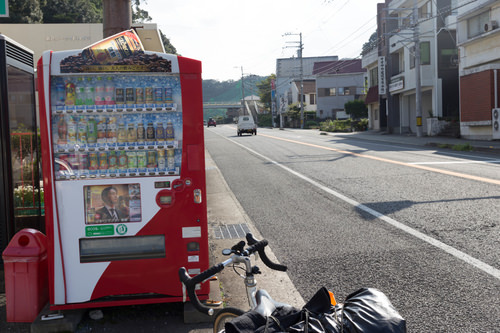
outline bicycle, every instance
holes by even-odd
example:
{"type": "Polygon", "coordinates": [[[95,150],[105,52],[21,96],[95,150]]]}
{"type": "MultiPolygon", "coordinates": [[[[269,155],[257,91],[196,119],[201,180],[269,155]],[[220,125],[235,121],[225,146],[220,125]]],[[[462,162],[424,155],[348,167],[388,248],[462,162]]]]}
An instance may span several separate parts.
{"type": "MultiPolygon", "coordinates": [[[[237,318],[257,314],[264,318],[264,323],[253,316],[251,320],[258,327],[265,327],[264,332],[275,323],[280,332],[291,329],[295,332],[308,332],[312,328],[311,332],[329,332],[338,333],[363,332],[406,333],[406,322],[393,306],[387,297],[379,290],[372,288],[362,288],[352,293],[346,297],[344,303],[337,304],[332,293],[323,287],[305,304],[301,310],[287,304],[276,301],[263,289],[257,289],[257,283],[254,276],[261,273],[258,267],[252,265],[251,256],[258,254],[266,266],[272,269],[280,271],[286,271],[287,267],[283,265],[274,263],[268,258],[264,250],[268,244],[267,240],[257,240],[250,232],[245,236],[249,246],[245,249],[246,241],[241,241],[229,249],[225,249],[222,253],[230,258],[191,278],[185,268],[181,267],[178,273],[183,286],[184,302],[186,290],[191,302],[197,310],[210,316],[214,315],[214,309],[203,305],[198,298],[195,292],[196,285],[209,279],[229,265],[233,264],[233,268],[238,275],[244,279],[247,297],[251,310],[247,312],[235,307],[227,307],[222,309],[215,314],[213,333],[225,333],[225,324],[237,318]],[[245,276],[236,272],[236,265],[244,263],[245,276]]],[[[232,331],[237,320],[229,324],[232,331]]]]}
{"type": "MultiPolygon", "coordinates": [[[[266,290],[260,289],[258,291],[255,275],[261,273],[258,267],[252,265],[251,256],[257,252],[265,265],[272,269],[280,271],[286,271],[287,267],[283,265],[272,262],[267,256],[264,249],[268,244],[267,240],[258,240],[249,232],[246,237],[249,247],[245,249],[246,241],[241,241],[233,246],[231,249],[224,249],[222,253],[226,256],[231,256],[230,258],[222,262],[191,278],[185,268],[181,267],[179,270],[179,276],[182,283],[186,290],[190,300],[197,310],[210,316],[214,315],[214,309],[203,305],[198,298],[195,292],[195,286],[200,283],[204,282],[223,270],[227,266],[233,264],[233,268],[237,274],[244,279],[248,301],[251,309],[255,310],[265,317],[270,315],[277,307],[288,307],[293,308],[290,305],[273,300],[266,290]],[[236,272],[236,264],[245,264],[245,274],[244,276],[236,272]]],[[[245,313],[243,310],[233,307],[226,307],[217,312],[214,321],[214,333],[219,333],[224,332],[224,327],[225,323],[245,313]]]]}

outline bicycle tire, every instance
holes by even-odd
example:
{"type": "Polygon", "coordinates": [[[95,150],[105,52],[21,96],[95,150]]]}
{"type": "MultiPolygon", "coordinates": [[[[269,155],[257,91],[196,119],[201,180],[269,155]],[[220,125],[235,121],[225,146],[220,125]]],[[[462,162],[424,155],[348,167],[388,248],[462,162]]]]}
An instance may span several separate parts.
{"type": "Polygon", "coordinates": [[[225,323],[230,321],[235,318],[245,313],[246,312],[238,308],[232,307],[227,307],[222,309],[217,313],[217,314],[214,320],[213,331],[215,333],[222,333],[226,332],[224,327],[225,323]]]}

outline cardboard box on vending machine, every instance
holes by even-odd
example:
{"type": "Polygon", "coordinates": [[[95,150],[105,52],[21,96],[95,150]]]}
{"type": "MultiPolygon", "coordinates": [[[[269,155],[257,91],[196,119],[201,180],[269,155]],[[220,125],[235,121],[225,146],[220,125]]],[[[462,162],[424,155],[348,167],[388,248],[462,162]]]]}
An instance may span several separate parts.
{"type": "MultiPolygon", "coordinates": [[[[205,181],[201,62],[175,55],[144,51],[137,35],[132,30],[120,33],[82,50],[45,52],[38,63],[39,90],[47,233],[50,245],[48,249],[51,310],[121,305],[182,301],[182,287],[177,275],[178,268],[185,265],[192,275],[208,268],[208,243],[205,181]]],[[[209,284],[202,284],[198,292],[202,299],[208,298],[209,284]]]]}

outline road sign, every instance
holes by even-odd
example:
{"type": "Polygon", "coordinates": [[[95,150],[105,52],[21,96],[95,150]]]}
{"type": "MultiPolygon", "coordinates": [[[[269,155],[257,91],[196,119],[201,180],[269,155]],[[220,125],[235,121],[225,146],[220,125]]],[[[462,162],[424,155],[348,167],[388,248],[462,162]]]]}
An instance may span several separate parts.
{"type": "Polygon", "coordinates": [[[9,17],[8,4],[8,0],[0,0],[0,17],[9,17]]]}

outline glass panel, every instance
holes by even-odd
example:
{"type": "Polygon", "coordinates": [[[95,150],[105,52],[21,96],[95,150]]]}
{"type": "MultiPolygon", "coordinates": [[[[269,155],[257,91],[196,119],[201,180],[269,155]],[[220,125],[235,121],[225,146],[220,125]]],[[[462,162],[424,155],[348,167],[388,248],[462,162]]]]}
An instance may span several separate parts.
{"type": "Polygon", "coordinates": [[[182,115],[180,79],[176,76],[136,74],[103,74],[65,76],[51,77],[52,124],[52,143],[54,147],[56,180],[66,180],[92,178],[116,178],[140,176],[178,175],[180,172],[182,156],[182,115]]]}
{"type": "MultiPolygon", "coordinates": [[[[40,185],[38,164],[37,139],[35,118],[33,82],[33,75],[12,66],[8,66],[8,80],[9,94],[8,98],[9,108],[9,122],[11,138],[12,179],[14,188],[14,203],[15,217],[26,216],[41,215],[40,209],[43,204],[43,192],[40,194],[40,185]]],[[[16,230],[23,226],[16,226],[16,230]]]]}

